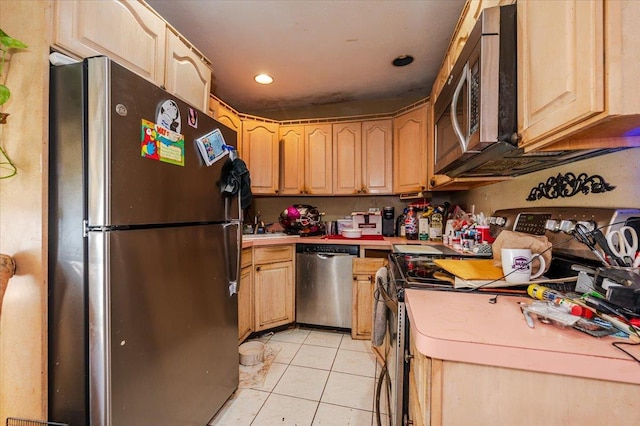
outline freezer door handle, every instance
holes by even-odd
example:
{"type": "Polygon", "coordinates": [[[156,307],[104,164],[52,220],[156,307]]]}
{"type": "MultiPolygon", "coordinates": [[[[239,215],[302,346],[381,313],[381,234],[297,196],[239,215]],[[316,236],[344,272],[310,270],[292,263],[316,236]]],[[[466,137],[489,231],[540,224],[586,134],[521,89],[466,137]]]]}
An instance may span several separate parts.
{"type": "Polygon", "coordinates": [[[231,296],[239,291],[239,273],[241,265],[241,248],[242,222],[239,220],[233,220],[223,226],[225,235],[224,239],[225,243],[225,254],[227,258],[227,264],[235,266],[229,269],[228,279],[229,287],[229,295],[231,296]],[[229,242],[231,239],[235,239],[235,265],[229,245],[229,242]],[[231,233],[231,227],[235,227],[235,234],[231,233]]]}
{"type": "Polygon", "coordinates": [[[233,222],[234,221],[242,221],[242,214],[241,201],[239,196],[235,196],[231,197],[224,197],[225,211],[225,220],[233,222]],[[237,217],[233,217],[233,213],[237,212],[237,217]]]}

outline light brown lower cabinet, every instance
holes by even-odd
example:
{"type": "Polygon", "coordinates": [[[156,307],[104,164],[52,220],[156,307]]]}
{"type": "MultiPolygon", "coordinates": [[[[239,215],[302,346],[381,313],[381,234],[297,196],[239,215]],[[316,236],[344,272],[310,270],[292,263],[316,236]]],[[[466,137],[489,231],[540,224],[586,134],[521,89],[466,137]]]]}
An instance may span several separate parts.
{"type": "Polygon", "coordinates": [[[295,322],[294,250],[295,244],[258,247],[254,248],[253,258],[254,286],[254,331],[260,331],[295,322]]]}
{"type": "Polygon", "coordinates": [[[352,304],[352,322],[351,335],[353,339],[359,339],[363,340],[370,339],[373,327],[373,305],[376,273],[380,267],[384,266],[386,259],[380,258],[353,258],[353,265],[352,304]]]}
{"type": "Polygon", "coordinates": [[[640,412],[638,400],[639,385],[491,366],[449,361],[430,358],[418,352],[414,344],[415,337],[412,329],[410,347],[411,355],[409,381],[409,419],[413,425],[531,425],[610,424],[623,425],[640,424],[640,412]]]}
{"type": "Polygon", "coordinates": [[[253,330],[253,325],[254,321],[253,316],[253,292],[254,294],[252,263],[252,248],[246,248],[242,250],[240,278],[238,293],[238,323],[239,343],[243,341],[250,335],[253,330]]]}

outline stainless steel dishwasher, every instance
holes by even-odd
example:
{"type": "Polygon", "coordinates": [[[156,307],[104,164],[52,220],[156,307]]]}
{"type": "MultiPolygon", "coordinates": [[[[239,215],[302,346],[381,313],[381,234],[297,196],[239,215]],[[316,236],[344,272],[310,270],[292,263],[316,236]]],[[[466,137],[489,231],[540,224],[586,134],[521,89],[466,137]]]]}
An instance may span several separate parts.
{"type": "Polygon", "coordinates": [[[359,245],[336,245],[296,244],[296,323],[347,329],[351,329],[352,303],[352,271],[353,257],[359,256],[359,245]]]}

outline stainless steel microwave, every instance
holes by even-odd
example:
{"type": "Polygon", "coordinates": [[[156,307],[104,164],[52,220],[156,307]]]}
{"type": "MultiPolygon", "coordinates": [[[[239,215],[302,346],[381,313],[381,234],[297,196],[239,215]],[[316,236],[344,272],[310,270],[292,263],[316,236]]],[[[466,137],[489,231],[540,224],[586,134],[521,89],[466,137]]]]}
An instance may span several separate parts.
{"type": "Polygon", "coordinates": [[[435,173],[455,176],[463,172],[456,172],[456,168],[492,145],[495,156],[517,148],[517,108],[516,5],[500,6],[483,10],[434,105],[435,137],[435,173]]]}
{"type": "Polygon", "coordinates": [[[435,139],[435,173],[459,177],[516,176],[619,150],[619,148],[606,149],[541,151],[527,152],[518,147],[517,106],[517,55],[516,4],[489,8],[483,10],[434,105],[435,139]]]}

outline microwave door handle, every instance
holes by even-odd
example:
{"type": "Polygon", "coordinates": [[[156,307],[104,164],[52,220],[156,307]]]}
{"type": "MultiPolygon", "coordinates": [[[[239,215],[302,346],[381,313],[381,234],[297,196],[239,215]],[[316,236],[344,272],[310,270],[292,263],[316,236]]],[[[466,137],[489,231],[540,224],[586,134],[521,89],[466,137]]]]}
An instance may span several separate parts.
{"type": "Polygon", "coordinates": [[[450,107],[450,113],[454,131],[456,135],[461,146],[462,151],[463,155],[467,150],[468,143],[468,139],[463,133],[461,126],[457,119],[456,111],[456,107],[458,100],[460,94],[465,83],[468,79],[469,71],[468,62],[464,67],[461,77],[453,94],[453,95],[450,107]]]}

